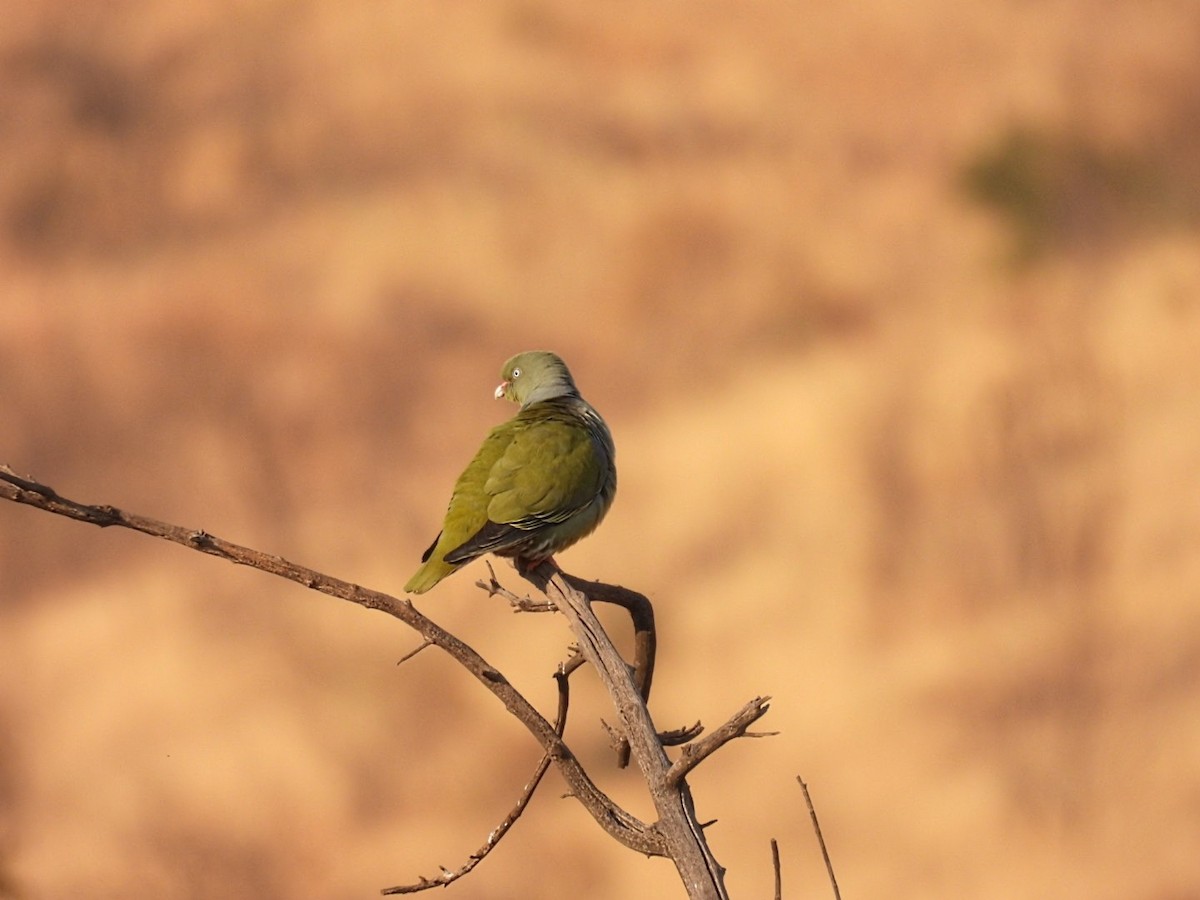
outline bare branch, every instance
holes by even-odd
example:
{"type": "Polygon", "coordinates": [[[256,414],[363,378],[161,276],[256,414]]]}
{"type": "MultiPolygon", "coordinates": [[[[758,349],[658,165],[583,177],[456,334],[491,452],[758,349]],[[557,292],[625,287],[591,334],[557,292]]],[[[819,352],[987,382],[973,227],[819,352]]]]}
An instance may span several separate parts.
{"type": "Polygon", "coordinates": [[[653,607],[647,597],[629,589],[596,581],[588,581],[565,573],[561,573],[567,583],[593,602],[602,602],[621,606],[630,613],[634,630],[634,681],[639,693],[648,704],[653,679],[656,653],[656,631],[653,607]]]}
{"type": "Polygon", "coordinates": [[[833,892],[835,900],[841,900],[840,893],[837,883],[835,874],[818,819],[807,785],[799,775],[797,780],[802,790],[814,829],[822,854],[833,892]]]}
{"type": "Polygon", "coordinates": [[[480,579],[475,582],[476,586],[486,591],[490,597],[500,595],[508,601],[514,612],[557,612],[556,607],[548,601],[536,601],[527,595],[521,597],[501,584],[496,577],[494,569],[490,560],[484,560],[489,573],[489,581],[480,579]]]}
{"type": "Polygon", "coordinates": [[[538,601],[534,600],[528,596],[517,598],[509,600],[510,604],[514,613],[552,613],[557,611],[553,605],[547,601],[538,601]]]}
{"type": "Polygon", "coordinates": [[[414,657],[428,647],[433,645],[432,641],[425,639],[414,649],[405,654],[401,659],[397,661],[397,665],[401,665],[414,657]]]}
{"type": "Polygon", "coordinates": [[[681,756],[671,767],[667,775],[668,783],[673,784],[680,782],[693,768],[726,743],[738,737],[760,737],[769,736],[776,733],[751,733],[747,731],[750,724],[765,715],[769,708],[769,697],[757,697],[746,704],[725,723],[703,739],[683,747],[681,756]]]}
{"type": "Polygon", "coordinates": [[[586,659],[581,653],[577,645],[571,645],[571,655],[563,662],[559,666],[555,676],[568,676],[576,670],[586,663],[586,659]]]}
{"type": "Polygon", "coordinates": [[[774,900],[782,900],[782,886],[780,857],[778,843],[776,839],[772,838],[770,842],[774,875],[774,900]]]}
{"type": "MultiPolygon", "coordinates": [[[[566,582],[594,602],[603,602],[620,606],[629,612],[634,629],[634,661],[633,666],[635,683],[644,701],[648,702],[653,676],[656,652],[656,631],[652,604],[644,595],[622,587],[581,579],[566,573],[561,573],[566,582]]],[[[527,595],[522,597],[500,584],[490,561],[486,561],[490,580],[477,580],[476,585],[492,596],[498,595],[507,599],[515,612],[535,612],[556,611],[557,607],[550,601],[534,601],[527,595]]],[[[603,722],[616,755],[618,768],[627,768],[630,758],[630,748],[627,740],[617,727],[603,722]]]]}
{"type": "MultiPolygon", "coordinates": [[[[648,702],[653,678],[656,650],[656,633],[653,606],[643,594],[621,587],[582,579],[562,572],[567,582],[594,602],[603,602],[621,606],[629,612],[634,629],[634,673],[635,683],[644,700],[648,702]]],[[[490,580],[477,580],[476,585],[492,596],[503,596],[517,612],[553,612],[557,609],[552,602],[534,600],[527,595],[522,597],[500,584],[490,561],[486,561],[490,580]]],[[[618,766],[622,768],[628,765],[629,755],[628,745],[617,740],[613,742],[618,754],[618,766]]]]}
{"type": "MultiPolygon", "coordinates": [[[[488,836],[484,844],[467,858],[466,863],[452,873],[443,867],[440,875],[434,879],[428,879],[422,876],[417,883],[383,889],[380,894],[387,895],[410,894],[436,887],[444,887],[470,873],[499,843],[526,808],[552,761],[551,755],[547,753],[542,758],[514,806],[505,818],[488,836]]],[[[569,704],[569,674],[556,671],[555,676],[558,687],[558,706],[554,730],[560,737],[564,734],[569,704]]]]}
{"type": "Polygon", "coordinates": [[[607,736],[610,746],[616,753],[618,757],[618,767],[623,768],[628,765],[629,743],[620,729],[612,725],[602,718],[600,723],[607,736]]]}
{"type": "MultiPolygon", "coordinates": [[[[596,581],[589,581],[561,572],[566,582],[593,602],[603,602],[620,606],[629,612],[634,630],[634,652],[633,671],[634,683],[644,702],[648,703],[653,679],[657,641],[653,607],[648,598],[637,592],[625,588],[596,581]]],[[[604,724],[616,754],[618,768],[627,768],[630,758],[630,747],[628,741],[616,727],[604,724]]]]}
{"type": "Polygon", "coordinates": [[[509,711],[526,727],[553,759],[573,793],[603,829],[622,844],[646,855],[663,856],[669,852],[662,834],[619,807],[595,785],[553,727],[503,675],[466,644],[418,611],[409,600],[400,600],[299,565],[278,556],[263,553],[223,540],[200,530],[188,529],[103,505],[87,505],[63,497],[49,487],[19,475],[0,464],[0,497],[100,527],[118,526],[137,531],[296,582],[319,592],[391,615],[416,630],[424,638],[449,654],[502,702],[509,711]]]}
{"type": "Polygon", "coordinates": [[[698,721],[692,725],[658,733],[658,737],[663,746],[679,746],[697,738],[704,730],[704,726],[698,721]]]}
{"type": "Polygon", "coordinates": [[[636,762],[649,788],[659,818],[653,827],[664,839],[667,854],[675,864],[692,900],[728,900],[724,882],[724,869],[713,856],[696,815],[689,787],[682,777],[672,783],[666,777],[671,764],[659,740],[642,693],[635,687],[629,668],[622,659],[591,609],[588,583],[577,580],[568,581],[553,562],[548,561],[523,575],[551,598],[567,618],[585,656],[600,676],[616,709],[636,762]]]}
{"type": "MultiPolygon", "coordinates": [[[[91,506],[63,498],[51,489],[0,466],[0,497],[103,527],[118,525],[282,577],[335,597],[387,613],[414,628],[427,646],[432,643],[452,656],[504,704],[541,743],[546,756],[514,809],[478,852],[457,873],[444,869],[438,879],[422,879],[415,889],[447,885],[475,867],[522,812],[550,761],[560,769],[569,789],[607,833],[626,846],[648,855],[665,856],[673,860],[691,900],[727,900],[723,869],[709,849],[685,776],[689,770],[733,737],[750,736],[747,727],[767,712],[767,698],[757,698],[714,733],[685,747],[680,759],[672,766],[646,707],[653,676],[656,645],[653,610],[645,596],[620,588],[566,576],[551,560],[522,575],[546,594],[556,608],[565,614],[583,657],[573,656],[560,666],[560,686],[584,657],[599,674],[617,711],[619,727],[648,786],[659,820],[649,826],[616,805],[594,784],[564,742],[561,734],[501,674],[466,644],[419,612],[409,600],[400,600],[210,535],[129,513],[110,506],[91,506]],[[591,600],[616,603],[629,610],[635,628],[635,664],[632,668],[621,658],[591,608],[591,600]]],[[[503,592],[492,573],[492,583],[482,586],[494,594],[503,592]]],[[[698,725],[675,733],[700,733],[698,725]]],[[[560,687],[560,705],[565,703],[565,687],[560,687]]]]}

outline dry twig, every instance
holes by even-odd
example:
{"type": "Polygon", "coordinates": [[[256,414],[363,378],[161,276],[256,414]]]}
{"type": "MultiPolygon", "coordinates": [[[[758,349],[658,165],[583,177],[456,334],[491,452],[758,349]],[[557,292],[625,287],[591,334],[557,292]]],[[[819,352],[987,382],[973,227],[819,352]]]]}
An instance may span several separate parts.
{"type": "Polygon", "coordinates": [[[433,645],[433,642],[428,639],[424,639],[416,648],[405,654],[397,661],[397,665],[400,665],[408,661],[413,658],[426,648],[433,645]]]}
{"type": "Polygon", "coordinates": [[[653,827],[664,839],[668,851],[692,900],[728,900],[724,883],[724,869],[713,856],[696,815],[689,786],[682,777],[672,783],[667,777],[670,764],[650,717],[642,694],[634,684],[629,668],[622,659],[591,609],[590,597],[569,581],[551,560],[522,575],[547,595],[567,618],[585,656],[598,673],[610,696],[630,745],[632,756],[643,775],[659,818],[653,827]]]}
{"type": "MultiPolygon", "coordinates": [[[[644,595],[622,587],[581,579],[566,573],[561,573],[566,582],[593,602],[602,602],[620,606],[629,612],[634,630],[634,680],[643,701],[648,702],[653,678],[657,643],[653,606],[644,595]]],[[[492,566],[488,560],[489,581],[479,580],[475,584],[492,596],[503,596],[517,612],[552,612],[558,610],[551,601],[533,601],[528,595],[521,597],[499,583],[492,566]]],[[[630,752],[628,740],[619,728],[603,723],[616,754],[618,768],[624,768],[629,764],[630,752]]],[[[688,730],[681,729],[665,734],[674,735],[688,730]]]]}
{"type": "Polygon", "coordinates": [[[835,874],[818,819],[807,785],[799,775],[797,780],[802,790],[814,829],[821,851],[832,888],[835,900],[841,900],[835,874]]]}
{"type": "Polygon", "coordinates": [[[668,782],[672,784],[679,782],[697,765],[726,743],[738,737],[757,737],[774,736],[777,732],[755,733],[747,732],[748,726],[768,712],[770,697],[757,697],[747,703],[725,723],[702,739],[684,746],[680,757],[671,767],[667,774],[668,782]]]}
{"type": "Polygon", "coordinates": [[[770,843],[774,876],[774,900],[782,900],[782,888],[781,867],[779,849],[777,839],[771,838],[770,843]]]}
{"type": "Polygon", "coordinates": [[[508,601],[514,612],[557,612],[556,606],[548,601],[535,601],[528,594],[522,597],[502,585],[496,577],[494,569],[490,560],[484,560],[490,578],[486,581],[480,579],[475,582],[476,586],[486,591],[489,596],[500,596],[508,601]]]}
{"type": "Polygon", "coordinates": [[[663,746],[679,746],[697,738],[704,730],[704,726],[698,721],[692,725],[658,733],[658,737],[663,746]]]}
{"type": "MultiPolygon", "coordinates": [[[[552,757],[548,752],[542,758],[514,806],[498,826],[490,832],[484,844],[468,857],[467,861],[457,870],[450,872],[443,867],[440,875],[432,880],[422,876],[416,884],[389,887],[380,891],[384,895],[395,895],[415,893],[435,887],[444,887],[470,873],[499,843],[526,808],[552,761],[552,757]]],[[[569,704],[569,675],[560,671],[555,673],[558,690],[558,706],[554,728],[560,737],[564,734],[569,704]]]]}

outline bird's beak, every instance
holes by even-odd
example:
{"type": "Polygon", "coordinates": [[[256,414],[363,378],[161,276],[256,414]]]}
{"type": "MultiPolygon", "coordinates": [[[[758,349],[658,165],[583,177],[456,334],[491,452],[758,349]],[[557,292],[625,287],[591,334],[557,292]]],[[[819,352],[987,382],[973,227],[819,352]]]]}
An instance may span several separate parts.
{"type": "Polygon", "coordinates": [[[508,390],[511,386],[511,382],[506,380],[496,387],[494,394],[496,399],[503,399],[506,395],[508,390]]]}

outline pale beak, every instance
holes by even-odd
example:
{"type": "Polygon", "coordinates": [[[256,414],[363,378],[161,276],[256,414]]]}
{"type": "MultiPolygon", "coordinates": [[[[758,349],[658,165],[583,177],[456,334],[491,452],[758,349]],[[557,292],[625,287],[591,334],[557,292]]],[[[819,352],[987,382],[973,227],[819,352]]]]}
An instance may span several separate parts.
{"type": "Polygon", "coordinates": [[[505,396],[507,391],[511,386],[511,381],[505,381],[495,388],[494,395],[496,399],[503,399],[505,396]]]}

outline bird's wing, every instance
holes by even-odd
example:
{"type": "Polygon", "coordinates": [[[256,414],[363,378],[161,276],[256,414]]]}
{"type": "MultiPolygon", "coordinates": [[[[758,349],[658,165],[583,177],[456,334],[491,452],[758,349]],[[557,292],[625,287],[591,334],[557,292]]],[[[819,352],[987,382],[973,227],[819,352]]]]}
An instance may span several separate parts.
{"type": "Polygon", "coordinates": [[[580,422],[564,417],[556,417],[534,422],[516,432],[505,451],[493,465],[483,489],[490,498],[487,511],[489,521],[525,529],[531,529],[564,521],[594,500],[601,488],[602,466],[587,428],[580,422]]]}
{"type": "Polygon", "coordinates": [[[586,426],[570,417],[556,416],[516,422],[508,444],[492,465],[482,489],[487,499],[487,521],[469,538],[445,554],[446,561],[454,563],[465,561],[488,552],[503,552],[519,546],[538,530],[565,522],[595,500],[601,491],[604,470],[586,426]]]}
{"type": "Polygon", "coordinates": [[[442,532],[427,552],[427,556],[436,555],[438,547],[448,551],[458,547],[478,533],[488,522],[488,507],[491,497],[485,490],[485,486],[495,465],[503,457],[515,434],[514,419],[491,430],[475,456],[456,481],[443,524],[442,532]]]}

